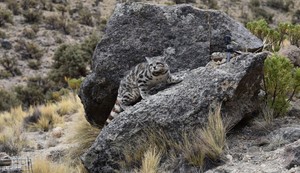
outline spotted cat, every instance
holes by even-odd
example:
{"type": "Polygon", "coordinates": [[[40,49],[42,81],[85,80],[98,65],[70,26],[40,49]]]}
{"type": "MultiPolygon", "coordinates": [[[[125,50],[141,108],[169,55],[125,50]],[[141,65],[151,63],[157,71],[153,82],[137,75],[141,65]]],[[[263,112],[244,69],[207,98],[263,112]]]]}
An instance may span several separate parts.
{"type": "Polygon", "coordinates": [[[176,77],[171,75],[169,67],[166,61],[170,54],[164,54],[163,56],[159,56],[148,58],[150,57],[146,57],[147,62],[138,64],[121,80],[120,85],[118,91],[118,95],[114,106],[107,120],[106,119],[106,124],[110,123],[112,119],[116,117],[121,112],[138,101],[140,98],[145,99],[149,96],[149,92],[151,88],[157,85],[162,83],[173,84],[181,82],[183,78],[176,77]]]}

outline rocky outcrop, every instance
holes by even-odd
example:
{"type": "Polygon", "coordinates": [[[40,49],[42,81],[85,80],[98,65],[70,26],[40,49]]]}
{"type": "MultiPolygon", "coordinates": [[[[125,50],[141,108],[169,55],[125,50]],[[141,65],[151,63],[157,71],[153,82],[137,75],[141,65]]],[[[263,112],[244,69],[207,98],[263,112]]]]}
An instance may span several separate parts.
{"type": "Polygon", "coordinates": [[[97,46],[94,53],[92,69],[93,73],[86,77],[81,87],[80,93],[80,97],[85,109],[87,120],[98,125],[102,125],[107,118],[114,104],[120,79],[124,74],[128,70],[137,64],[144,61],[145,56],[149,57],[154,56],[161,55],[166,47],[174,47],[176,51],[174,57],[169,60],[170,67],[172,72],[176,72],[189,69],[195,69],[201,66],[205,66],[209,62],[211,53],[218,51],[224,51],[226,47],[224,39],[225,35],[230,35],[233,41],[239,45],[238,49],[251,51],[256,50],[262,47],[262,42],[243,27],[243,25],[235,21],[222,12],[213,10],[201,10],[188,5],[170,6],[162,6],[138,3],[127,3],[123,4],[117,4],[114,12],[108,23],[106,32],[101,41],[97,46]]]}
{"type": "Polygon", "coordinates": [[[262,74],[263,63],[268,53],[263,53],[257,54],[247,53],[234,58],[228,63],[219,66],[214,64],[214,62],[209,63],[206,67],[201,67],[185,72],[185,79],[180,83],[172,86],[140,102],[123,112],[106,127],[101,132],[93,146],[89,150],[82,159],[85,165],[90,172],[110,172],[114,169],[118,169],[117,163],[119,158],[123,158],[120,151],[122,147],[114,147],[114,144],[118,144],[118,146],[122,146],[137,138],[142,130],[154,124],[156,126],[163,129],[174,138],[183,131],[191,131],[198,127],[204,126],[206,122],[210,105],[216,101],[223,102],[222,109],[222,113],[225,119],[229,122],[228,126],[233,126],[245,116],[254,112],[258,107],[257,95],[259,91],[262,74]]]}

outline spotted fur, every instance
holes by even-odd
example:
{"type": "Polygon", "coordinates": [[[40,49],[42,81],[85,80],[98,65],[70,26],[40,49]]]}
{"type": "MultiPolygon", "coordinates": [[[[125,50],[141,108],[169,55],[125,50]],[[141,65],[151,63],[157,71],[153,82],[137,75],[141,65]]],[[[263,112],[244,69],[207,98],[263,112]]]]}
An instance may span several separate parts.
{"type": "Polygon", "coordinates": [[[106,122],[106,124],[110,123],[112,119],[114,119],[120,112],[125,111],[127,107],[132,105],[136,103],[140,98],[145,99],[149,96],[150,89],[158,84],[165,83],[171,84],[178,83],[182,81],[182,79],[174,76],[170,74],[170,70],[168,65],[166,61],[169,56],[164,55],[164,56],[151,57],[151,58],[146,57],[147,62],[138,64],[121,80],[115,105],[114,106],[106,122]]]}

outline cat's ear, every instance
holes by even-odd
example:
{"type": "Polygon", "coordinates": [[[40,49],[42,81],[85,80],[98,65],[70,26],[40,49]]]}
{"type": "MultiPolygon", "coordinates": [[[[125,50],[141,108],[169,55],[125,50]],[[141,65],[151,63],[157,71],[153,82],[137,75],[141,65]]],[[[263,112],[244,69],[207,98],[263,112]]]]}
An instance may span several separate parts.
{"type": "Polygon", "coordinates": [[[148,64],[149,63],[151,62],[151,58],[147,57],[144,58],[147,60],[148,64]]]}

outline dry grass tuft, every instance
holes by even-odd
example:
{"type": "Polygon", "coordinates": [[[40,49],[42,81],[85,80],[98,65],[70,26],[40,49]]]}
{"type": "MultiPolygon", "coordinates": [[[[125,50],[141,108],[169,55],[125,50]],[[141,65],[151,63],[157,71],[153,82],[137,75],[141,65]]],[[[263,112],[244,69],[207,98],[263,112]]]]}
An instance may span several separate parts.
{"type": "Polygon", "coordinates": [[[268,125],[272,125],[272,124],[274,120],[275,112],[274,114],[274,109],[273,109],[269,106],[266,104],[265,104],[261,106],[262,114],[262,116],[267,126],[268,125]]]}
{"type": "Polygon", "coordinates": [[[54,127],[58,124],[62,124],[63,122],[63,118],[58,115],[56,109],[57,111],[57,108],[55,104],[47,104],[39,107],[39,111],[41,112],[41,116],[39,118],[37,122],[30,125],[29,124],[29,129],[31,130],[35,130],[48,131],[54,127]]]}
{"type": "Polygon", "coordinates": [[[77,113],[77,120],[74,121],[73,125],[70,126],[73,127],[69,129],[69,136],[67,140],[70,143],[75,144],[75,146],[70,148],[67,155],[65,159],[72,165],[77,165],[79,161],[80,163],[79,157],[92,145],[99,134],[101,130],[101,129],[98,128],[93,126],[87,122],[84,116],[84,114],[81,114],[77,113]]]}
{"type": "Polygon", "coordinates": [[[206,127],[200,131],[200,135],[202,139],[204,148],[205,150],[205,154],[210,158],[214,160],[215,160],[221,155],[226,144],[226,129],[223,123],[221,115],[221,106],[217,106],[214,111],[210,111],[208,118],[208,123],[206,127]]]}
{"type": "MultiPolygon", "coordinates": [[[[144,170],[158,170],[160,158],[171,158],[171,163],[173,157],[178,159],[173,159],[174,162],[179,159],[184,161],[187,164],[197,167],[201,170],[206,167],[207,160],[214,161],[218,161],[224,150],[226,143],[226,129],[223,123],[221,115],[221,106],[217,105],[214,110],[209,112],[207,126],[193,131],[183,132],[183,134],[179,135],[179,139],[176,140],[167,134],[162,130],[152,130],[158,128],[150,128],[150,130],[144,130],[146,132],[127,146],[115,146],[120,148],[125,158],[119,162],[121,170],[128,171],[133,170],[131,169],[141,167],[139,172],[148,172],[144,170]],[[154,160],[158,161],[154,164],[154,160]]],[[[175,162],[170,164],[176,164],[175,162]]]]}
{"type": "Polygon", "coordinates": [[[0,152],[5,152],[10,155],[16,155],[20,153],[24,147],[26,147],[28,143],[27,139],[22,135],[22,130],[20,126],[7,126],[0,134],[0,152]]]}
{"type": "Polygon", "coordinates": [[[33,161],[33,172],[36,173],[77,173],[77,171],[73,168],[70,167],[65,164],[60,164],[54,163],[43,158],[35,158],[33,161]]]}
{"type": "Polygon", "coordinates": [[[140,171],[138,172],[147,173],[157,173],[159,169],[159,165],[161,158],[161,154],[155,147],[151,147],[144,153],[144,157],[142,161],[142,165],[140,171]]]}
{"type": "Polygon", "coordinates": [[[67,96],[62,98],[62,100],[56,105],[58,105],[58,109],[57,110],[58,114],[62,116],[68,114],[72,114],[76,112],[80,106],[81,105],[79,100],[78,96],[74,97],[74,95],[70,94],[67,96]]]}

